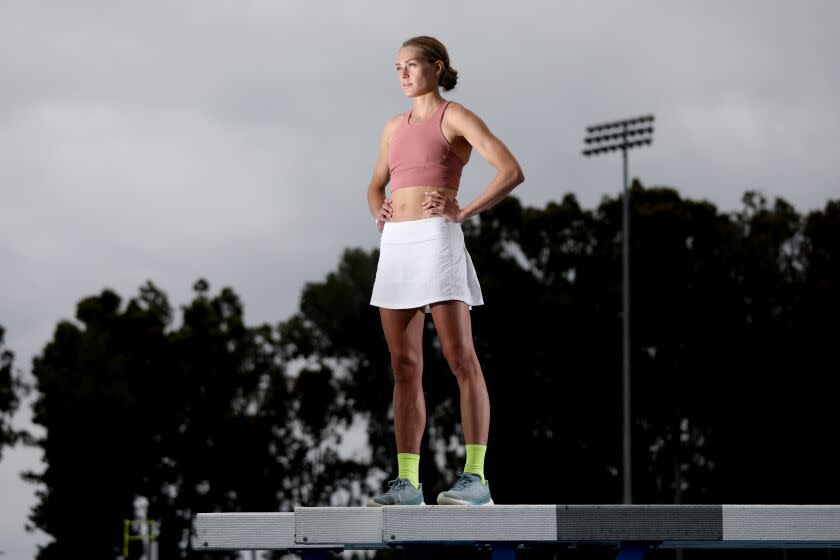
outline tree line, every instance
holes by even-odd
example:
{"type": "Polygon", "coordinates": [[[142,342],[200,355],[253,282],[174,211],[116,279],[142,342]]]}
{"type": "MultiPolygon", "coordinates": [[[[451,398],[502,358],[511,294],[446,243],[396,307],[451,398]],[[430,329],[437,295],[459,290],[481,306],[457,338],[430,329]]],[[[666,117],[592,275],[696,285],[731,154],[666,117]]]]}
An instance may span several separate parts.
{"type": "MultiPolygon", "coordinates": [[[[201,511],[291,511],[295,505],[358,505],[397,471],[391,409],[392,376],[377,309],[368,304],[379,251],[348,247],[324,280],[304,285],[297,313],[274,324],[246,325],[242,300],[230,286],[213,293],[205,279],[195,281],[193,299],[176,311],[163,291],[149,280],[126,302],[110,288],[78,301],[74,321],[61,320],[31,366],[37,395],[33,405],[34,422],[45,428],[45,437],[29,442],[44,450],[44,470],[22,474],[39,489],[28,521],[54,539],[39,551],[38,560],[73,557],[113,558],[121,548],[122,519],[132,517],[135,498],[146,497],[149,516],[161,520],[161,557],[199,558],[205,555],[188,547],[192,516],[201,511]],[[343,457],[337,448],[352,422],[363,423],[369,457],[343,457]]],[[[840,503],[834,448],[838,428],[837,320],[840,301],[840,199],[803,216],[781,198],[770,204],[759,192],[745,192],[740,210],[723,214],[711,202],[686,199],[670,188],[646,188],[635,180],[631,190],[631,336],[634,503],[840,503]]],[[[485,469],[497,503],[621,503],[621,371],[622,367],[621,198],[604,197],[596,209],[583,209],[571,193],[541,208],[523,206],[514,195],[463,225],[467,245],[478,272],[486,304],[472,311],[474,341],[491,397],[491,425],[485,469]]],[[[429,316],[423,342],[427,429],[422,442],[420,476],[429,497],[448,487],[464,460],[457,383],[441,354],[429,316]]],[[[22,391],[0,329],[0,449],[20,438],[9,423],[22,391]]]]}

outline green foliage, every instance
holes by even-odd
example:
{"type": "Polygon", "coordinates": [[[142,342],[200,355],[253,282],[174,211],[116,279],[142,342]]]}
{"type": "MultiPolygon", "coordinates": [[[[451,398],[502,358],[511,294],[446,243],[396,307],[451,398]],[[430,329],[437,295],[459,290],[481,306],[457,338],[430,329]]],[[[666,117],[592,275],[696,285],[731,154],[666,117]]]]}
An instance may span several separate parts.
{"type": "MultiPolygon", "coordinates": [[[[643,503],[801,501],[819,503],[840,497],[837,480],[828,474],[828,441],[839,426],[827,400],[839,389],[836,377],[828,375],[830,318],[838,315],[837,283],[838,203],[802,219],[786,201],[778,199],[771,208],[758,192],[745,192],[742,211],[723,215],[710,202],[685,200],[673,188],[645,188],[636,181],[631,188],[631,358],[633,374],[634,500],[643,503]],[[808,475],[816,470],[826,475],[816,480],[808,475]]],[[[621,501],[622,199],[606,197],[592,212],[581,208],[572,194],[543,208],[525,208],[512,196],[464,226],[467,244],[479,274],[487,305],[472,310],[474,340],[491,396],[491,425],[487,467],[499,503],[596,503],[621,501]],[[523,470],[549,464],[555,484],[546,489],[520,484],[523,470]]],[[[344,387],[356,413],[367,419],[369,441],[376,467],[391,473],[396,472],[393,427],[389,412],[392,381],[377,312],[367,304],[378,255],[349,249],[327,281],[306,286],[299,313],[286,322],[289,357],[318,356],[344,360],[352,383],[344,387]]],[[[464,463],[457,386],[440,353],[429,316],[424,341],[424,389],[429,413],[422,448],[421,477],[431,496],[446,486],[464,463]],[[442,470],[432,459],[438,452],[445,459],[442,470]]]]}
{"type": "MultiPolygon", "coordinates": [[[[30,521],[55,538],[38,558],[113,557],[120,543],[120,520],[131,515],[135,496],[148,497],[150,517],[162,519],[161,551],[165,557],[202,556],[183,547],[195,512],[291,510],[295,505],[360,505],[363,495],[382,488],[367,486],[372,475],[397,472],[391,409],[393,377],[377,308],[368,305],[379,252],[347,248],[325,280],[304,285],[298,312],[275,326],[245,326],[243,304],[229,287],[213,297],[207,282],[200,280],[177,328],[166,296],[150,282],[121,310],[121,297],[109,290],[78,302],[76,322],[61,321],[33,367],[40,395],[34,406],[35,421],[45,427],[45,470],[26,477],[43,485],[30,521]],[[371,462],[342,459],[336,451],[343,429],[356,419],[365,422],[371,462]]],[[[633,377],[634,501],[638,503],[836,503],[840,498],[831,445],[840,425],[833,408],[840,387],[833,354],[840,299],[840,202],[803,217],[780,198],[771,207],[759,193],[746,192],[741,211],[724,215],[706,201],[686,200],[671,188],[646,188],[634,181],[631,191],[631,358],[633,377]]],[[[497,503],[615,503],[621,500],[622,199],[605,197],[595,210],[585,210],[569,195],[542,208],[529,208],[512,196],[463,226],[487,304],[472,311],[474,341],[491,396],[491,426],[486,466],[497,503]],[[527,477],[536,470],[550,475],[553,485],[529,485],[527,477]]],[[[429,315],[423,340],[427,429],[421,445],[421,479],[430,499],[464,466],[458,386],[443,357],[429,315]]]]}
{"type": "Polygon", "coordinates": [[[0,459],[2,459],[3,447],[13,445],[28,434],[14,430],[11,424],[12,418],[20,404],[20,399],[26,388],[19,376],[16,376],[13,369],[14,365],[14,353],[6,347],[4,342],[5,332],[4,326],[0,325],[0,459]]]}
{"type": "Polygon", "coordinates": [[[184,546],[196,511],[273,511],[290,509],[297,503],[328,501],[337,484],[361,476],[359,467],[342,463],[330,449],[313,459],[313,446],[328,437],[333,415],[343,416],[340,406],[323,406],[324,398],[334,394],[330,370],[304,371],[295,380],[286,373],[278,337],[269,325],[245,326],[242,303],[229,287],[210,297],[207,281],[197,281],[194,300],[182,308],[183,324],[168,331],[173,313],[165,295],[149,281],[122,311],[120,296],[109,290],[82,300],[77,307],[78,324],[63,320],[40,356],[36,357],[33,370],[40,396],[34,406],[34,421],[46,427],[47,435],[41,442],[47,467],[42,473],[28,473],[25,479],[45,485],[29,520],[56,539],[41,551],[38,558],[113,558],[121,545],[122,518],[133,518],[133,502],[138,495],[149,499],[149,517],[161,520],[160,547],[165,556],[187,555],[184,546]],[[342,474],[338,479],[324,474],[324,469],[342,474]],[[90,539],[92,527],[101,537],[90,539]]]}

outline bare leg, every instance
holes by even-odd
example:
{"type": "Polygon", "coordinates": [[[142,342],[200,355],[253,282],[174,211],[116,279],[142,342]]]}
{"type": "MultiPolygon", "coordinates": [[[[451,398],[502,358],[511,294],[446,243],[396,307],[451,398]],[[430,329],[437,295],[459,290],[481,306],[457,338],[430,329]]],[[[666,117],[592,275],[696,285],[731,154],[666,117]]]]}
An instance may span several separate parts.
{"type": "Polygon", "coordinates": [[[424,309],[399,310],[380,308],[380,315],[391,358],[391,362],[394,378],[393,405],[395,430],[398,453],[420,453],[420,445],[426,422],[426,412],[422,384],[423,359],[422,354],[422,334],[425,318],[424,309]]]}
{"type": "Polygon", "coordinates": [[[430,305],[435,326],[440,339],[443,353],[453,373],[456,377],[460,388],[460,403],[465,443],[487,445],[490,419],[490,401],[484,378],[473,344],[470,313],[466,303],[457,300],[437,303],[430,305]]]}

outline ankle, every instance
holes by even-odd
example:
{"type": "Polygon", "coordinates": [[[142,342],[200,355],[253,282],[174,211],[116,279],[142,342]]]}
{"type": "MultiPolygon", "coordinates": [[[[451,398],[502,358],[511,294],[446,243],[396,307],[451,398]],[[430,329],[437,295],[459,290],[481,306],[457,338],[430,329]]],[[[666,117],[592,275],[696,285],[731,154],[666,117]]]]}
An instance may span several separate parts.
{"type": "Polygon", "coordinates": [[[463,473],[476,474],[481,478],[482,483],[487,483],[484,474],[484,460],[487,446],[480,444],[466,444],[466,462],[463,473]]]}
{"type": "Polygon", "coordinates": [[[420,485],[419,478],[419,465],[420,455],[412,453],[398,453],[398,457],[399,477],[406,479],[418,490],[420,485]]]}

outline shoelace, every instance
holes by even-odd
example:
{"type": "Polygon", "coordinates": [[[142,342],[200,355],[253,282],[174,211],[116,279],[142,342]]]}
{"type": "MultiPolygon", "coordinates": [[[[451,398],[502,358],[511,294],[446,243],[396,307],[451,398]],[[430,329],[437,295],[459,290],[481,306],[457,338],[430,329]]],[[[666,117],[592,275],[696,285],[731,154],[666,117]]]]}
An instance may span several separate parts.
{"type": "Polygon", "coordinates": [[[475,481],[471,478],[478,475],[473,475],[466,473],[458,473],[460,477],[453,486],[453,490],[464,490],[475,481]]]}
{"type": "Polygon", "coordinates": [[[409,483],[409,481],[405,479],[401,478],[397,478],[388,482],[389,489],[386,493],[396,492],[400,490],[405,484],[409,483]]]}

